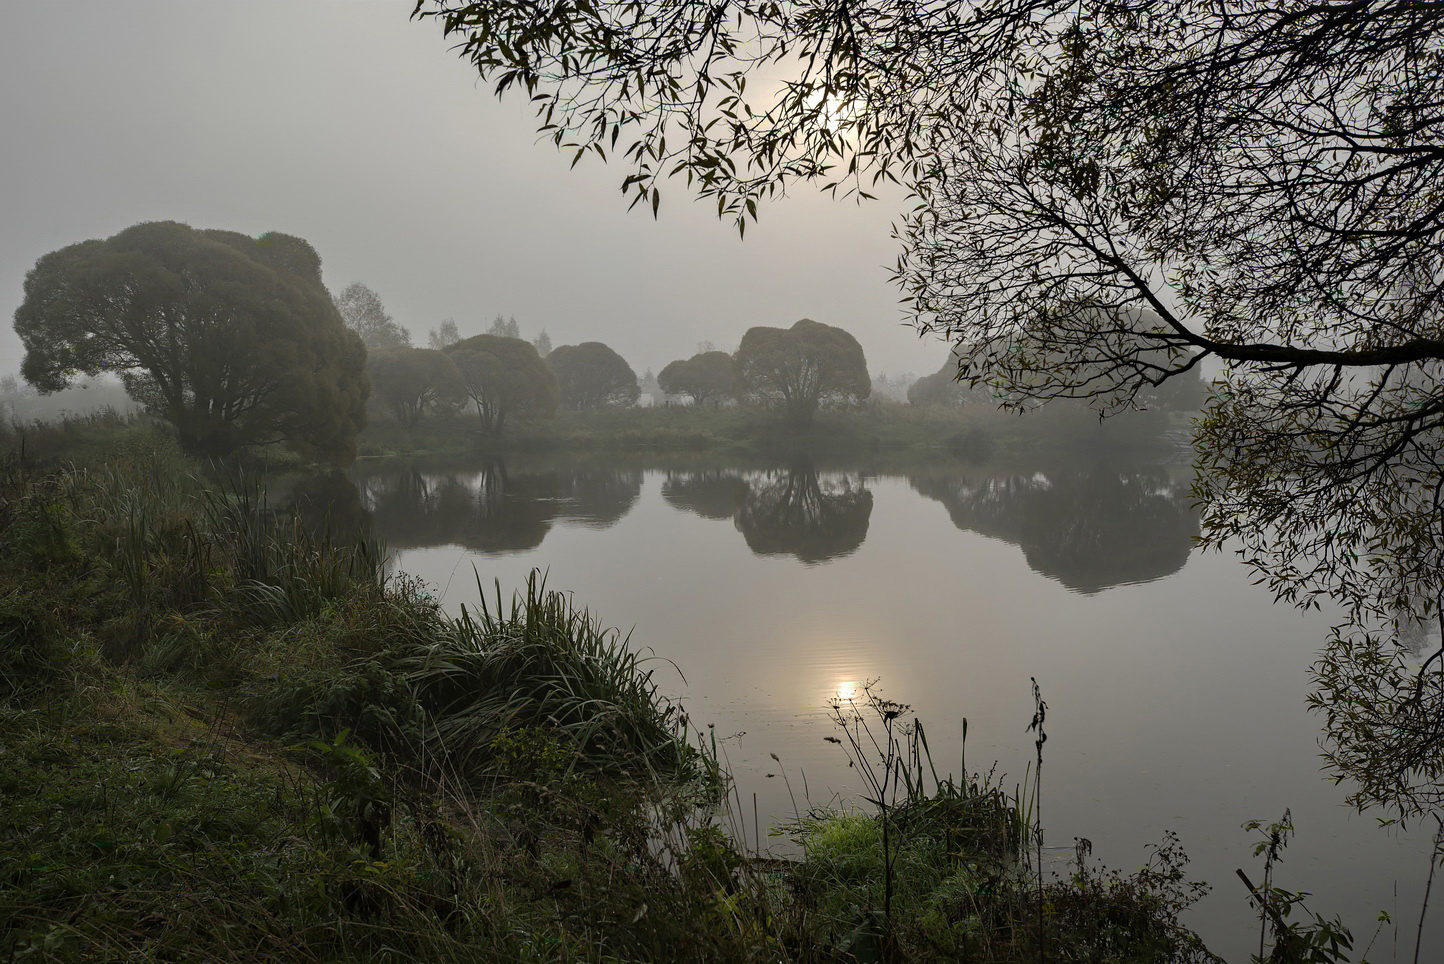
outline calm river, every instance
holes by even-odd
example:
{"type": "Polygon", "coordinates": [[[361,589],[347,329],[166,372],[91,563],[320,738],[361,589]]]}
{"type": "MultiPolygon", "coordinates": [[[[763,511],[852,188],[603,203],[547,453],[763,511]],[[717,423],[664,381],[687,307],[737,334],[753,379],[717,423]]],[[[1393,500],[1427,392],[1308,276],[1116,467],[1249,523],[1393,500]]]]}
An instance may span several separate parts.
{"type": "MultiPolygon", "coordinates": [[[[1281,887],[1312,892],[1313,909],[1343,916],[1363,949],[1386,910],[1396,921],[1379,929],[1370,957],[1409,960],[1428,866],[1428,835],[1388,833],[1342,804],[1345,791],[1319,770],[1320,719],[1305,710],[1308,671],[1333,615],[1278,606],[1231,555],[1197,553],[1186,468],[1110,462],[924,468],[798,461],[754,465],[588,457],[584,462],[522,459],[353,472],[374,533],[388,543],[396,567],[429,582],[451,610],[477,600],[477,581],[519,587],[532,567],[659,657],[658,672],[698,726],[715,725],[739,786],[750,841],[753,793],[765,828],[803,807],[849,799],[857,784],[832,736],[826,701],[875,679],[882,696],[911,704],[928,729],[936,762],[956,771],[963,720],[968,719],[967,766],[985,771],[995,759],[1015,784],[1033,756],[1031,678],[1036,677],[1048,706],[1043,792],[1046,841],[1061,862],[1081,835],[1108,866],[1134,871],[1168,830],[1176,832],[1192,861],[1188,872],[1215,888],[1189,918],[1219,954],[1241,962],[1257,944],[1257,926],[1234,868],[1261,876],[1244,820],[1275,820],[1290,807],[1297,831],[1275,879],[1281,887]]],[[[1423,960],[1444,953],[1444,925],[1429,926],[1423,960]]]]}

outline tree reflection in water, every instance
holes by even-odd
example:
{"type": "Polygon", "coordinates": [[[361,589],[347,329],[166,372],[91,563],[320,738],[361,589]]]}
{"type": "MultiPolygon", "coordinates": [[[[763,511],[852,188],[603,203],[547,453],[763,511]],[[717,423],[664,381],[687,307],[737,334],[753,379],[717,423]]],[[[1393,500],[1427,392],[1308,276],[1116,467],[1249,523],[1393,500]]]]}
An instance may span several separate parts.
{"type": "Polygon", "coordinates": [[[600,529],[610,527],[626,515],[634,506],[642,490],[643,474],[640,470],[580,470],[564,472],[558,475],[562,503],[559,508],[559,517],[574,521],[585,527],[600,529]]]}
{"type": "Polygon", "coordinates": [[[560,488],[554,476],[512,476],[499,460],[489,460],[472,472],[423,473],[410,469],[365,480],[366,500],[372,512],[374,528],[390,547],[405,549],[451,544],[486,553],[529,550],[539,546],[550,529],[560,488]]]}
{"type": "Polygon", "coordinates": [[[666,502],[676,508],[694,513],[704,518],[717,520],[732,519],[745,503],[749,489],[748,484],[739,473],[725,470],[705,470],[696,472],[669,472],[662,486],[662,496],[666,502]]]}
{"type": "Polygon", "coordinates": [[[362,503],[357,486],[339,468],[323,472],[269,483],[267,487],[268,502],[283,512],[293,512],[308,532],[342,542],[371,536],[369,514],[362,503]]]}
{"type": "MultiPolygon", "coordinates": [[[[1165,468],[1100,466],[990,475],[973,470],[910,474],[913,490],[943,503],[957,527],[1017,544],[1034,570],[1078,592],[1094,593],[1116,585],[1150,581],[1178,571],[1185,564],[1200,526],[1184,484],[1165,468]]],[[[410,468],[359,476],[360,497],[330,493],[336,480],[315,479],[296,498],[312,509],[324,503],[351,520],[369,510],[374,533],[395,549],[455,544],[486,554],[536,549],[557,521],[604,529],[622,519],[639,501],[644,475],[637,467],[512,472],[500,458],[467,470],[423,472],[410,468]]],[[[809,565],[848,555],[864,544],[874,501],[863,474],[818,470],[811,461],[799,458],[784,468],[749,472],[713,469],[668,473],[661,486],[667,504],[711,520],[731,519],[751,550],[758,555],[790,555],[809,565]]]]}
{"type": "Polygon", "coordinates": [[[838,472],[820,476],[810,461],[799,461],[783,471],[769,472],[751,481],[747,499],[734,520],[755,555],[789,554],[808,564],[848,555],[861,546],[867,534],[873,503],[872,493],[864,486],[861,477],[838,472]]]}
{"type": "Polygon", "coordinates": [[[362,477],[362,501],[370,510],[375,532],[392,548],[405,549],[452,544],[483,553],[525,551],[539,547],[555,521],[573,521],[590,528],[606,528],[621,519],[634,506],[642,487],[641,471],[595,470],[510,472],[501,459],[490,459],[470,471],[422,472],[410,468],[362,477]]]}
{"type": "Polygon", "coordinates": [[[943,503],[956,527],[1019,545],[1031,569],[1079,593],[1092,594],[1114,586],[1152,581],[1179,571],[1187,561],[1199,529],[1199,515],[1193,507],[1185,484],[1173,479],[1166,469],[1101,467],[989,476],[919,474],[909,478],[914,491],[943,503]]]}
{"type": "Polygon", "coordinates": [[[671,474],[663,485],[663,498],[673,506],[713,520],[731,518],[754,555],[791,555],[808,564],[818,563],[850,554],[862,545],[868,530],[873,500],[860,475],[834,472],[820,474],[809,460],[801,459],[782,469],[747,474],[714,470],[671,474]]]}

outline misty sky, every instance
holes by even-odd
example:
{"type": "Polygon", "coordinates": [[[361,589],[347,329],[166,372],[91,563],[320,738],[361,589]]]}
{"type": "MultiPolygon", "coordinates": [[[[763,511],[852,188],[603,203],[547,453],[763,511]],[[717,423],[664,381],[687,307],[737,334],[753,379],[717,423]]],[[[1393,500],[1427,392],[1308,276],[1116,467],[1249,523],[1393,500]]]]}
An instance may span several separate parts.
{"type": "Polygon", "coordinates": [[[86,239],[107,237],[139,221],[168,219],[257,235],[273,229],[306,238],[322,256],[325,281],[334,293],[352,281],[367,283],[420,342],[441,319],[454,317],[464,335],[484,330],[498,313],[516,317],[525,338],[545,328],[556,345],[601,339],[616,348],[639,373],[693,353],[704,338],[729,351],[753,324],[785,326],[804,316],[848,328],[862,342],[872,371],[929,373],[940,365],[946,349],[907,328],[885,266],[896,258],[889,227],[897,212],[882,202],[859,206],[806,192],[765,209],[744,240],[676,184],[656,221],[639,209],[629,213],[619,187],[624,170],[591,161],[569,171],[569,159],[538,140],[524,103],[496,101],[430,22],[410,22],[411,0],[172,2],[26,2],[0,1],[0,215],[0,374],[18,369],[21,345],[9,323],[22,299],[24,273],[46,252],[86,239]]]}

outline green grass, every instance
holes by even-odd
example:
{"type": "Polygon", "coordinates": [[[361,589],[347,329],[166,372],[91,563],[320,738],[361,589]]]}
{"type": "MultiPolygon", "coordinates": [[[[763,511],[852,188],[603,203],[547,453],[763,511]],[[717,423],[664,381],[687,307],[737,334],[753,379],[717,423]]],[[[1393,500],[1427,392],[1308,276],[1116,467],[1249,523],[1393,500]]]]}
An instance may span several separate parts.
{"type": "MultiPolygon", "coordinates": [[[[1101,421],[1083,405],[1062,403],[1023,415],[977,406],[959,409],[911,406],[880,399],[849,409],[823,410],[805,433],[794,430],[776,413],[735,406],[721,408],[681,406],[557,413],[554,418],[514,418],[500,439],[484,435],[474,415],[432,416],[411,430],[383,414],[375,416],[357,441],[361,459],[467,457],[482,453],[580,453],[615,450],[641,456],[684,453],[746,459],[806,454],[814,457],[875,456],[961,459],[971,462],[1025,458],[1077,451],[1166,452],[1172,445],[1162,436],[1187,417],[1155,412],[1127,413],[1101,421]]],[[[95,466],[118,451],[135,453],[172,446],[173,429],[149,417],[108,411],[20,425],[0,423],[0,448],[35,463],[62,461],[95,466]]],[[[277,445],[245,453],[236,461],[257,470],[304,467],[303,459],[277,445]]]]}
{"type": "Polygon", "coordinates": [[[807,453],[816,456],[879,453],[919,453],[981,461],[995,456],[1009,458],[1072,450],[1164,450],[1163,433],[1173,427],[1170,417],[1162,413],[1128,413],[1102,421],[1081,405],[1060,403],[1022,416],[979,406],[956,410],[879,401],[844,410],[823,410],[807,432],[796,431],[775,413],[734,406],[721,408],[684,406],[614,409],[586,412],[560,412],[553,419],[519,418],[509,423],[502,438],[482,436],[475,419],[464,415],[431,419],[411,431],[384,417],[373,421],[360,437],[362,458],[457,455],[479,452],[574,451],[617,449],[635,452],[720,452],[735,456],[807,453]]]}
{"type": "MultiPolygon", "coordinates": [[[[409,580],[385,578],[380,548],[364,540],[340,540],[268,505],[252,480],[214,480],[165,442],[137,449],[123,433],[92,454],[91,468],[49,466],[11,455],[0,476],[0,713],[0,828],[0,952],[14,959],[375,959],[381,938],[411,947],[410,958],[475,960],[482,918],[455,929],[440,926],[431,908],[457,888],[449,839],[501,854],[515,845],[478,802],[512,779],[519,732],[566,758],[566,779],[596,785],[589,798],[625,815],[644,808],[651,789],[609,789],[644,773],[660,785],[709,772],[701,757],[678,739],[676,710],[660,695],[626,641],[537,581],[509,607],[498,601],[453,621],[409,580]],[[474,827],[457,820],[463,810],[478,815],[474,827]],[[395,934],[372,928],[379,914],[395,934]]],[[[508,945],[495,959],[515,959],[517,948],[508,945]]]]}
{"type": "Polygon", "coordinates": [[[1212,961],[1200,940],[1178,921],[1179,916],[1205,889],[1184,880],[1186,860],[1171,838],[1156,850],[1149,866],[1130,876],[1091,867],[1084,852],[1077,854],[1071,876],[1044,881],[1031,857],[1041,844],[1043,829],[1034,819],[1037,781],[1006,793],[991,774],[938,775],[924,730],[905,705],[882,699],[868,686],[862,699],[835,702],[833,715],[843,747],[863,783],[870,810],[814,812],[800,818],[792,829],[803,851],[795,872],[800,904],[808,909],[812,941],[844,950],[860,961],[1070,961],[1175,964],[1212,961]]]}
{"type": "Polygon", "coordinates": [[[728,779],[712,752],[691,745],[685,716],[657,690],[648,661],[627,639],[536,577],[512,596],[497,585],[454,619],[412,580],[385,574],[381,547],[268,505],[255,479],[220,478],[181,456],[165,432],[131,421],[107,436],[92,422],[61,426],[55,445],[79,459],[65,466],[12,452],[0,467],[0,960],[26,961],[696,961],[1037,960],[1041,939],[1051,960],[1177,961],[1190,948],[1176,918],[1186,899],[1177,862],[1127,878],[1084,871],[1036,890],[1028,865],[1025,810],[986,780],[937,778],[916,727],[896,755],[905,792],[868,811],[813,813],[793,827],[802,855],[788,862],[760,858],[732,839],[717,808],[728,779]],[[1041,907],[1044,937],[1030,924],[1041,907]]]}
{"type": "Polygon", "coordinates": [[[163,422],[144,416],[120,413],[112,408],[80,415],[66,414],[51,420],[10,421],[0,419],[0,453],[5,453],[15,460],[39,464],[63,460],[83,465],[97,464],[107,457],[132,455],[168,445],[167,439],[173,436],[173,430],[163,422]]]}

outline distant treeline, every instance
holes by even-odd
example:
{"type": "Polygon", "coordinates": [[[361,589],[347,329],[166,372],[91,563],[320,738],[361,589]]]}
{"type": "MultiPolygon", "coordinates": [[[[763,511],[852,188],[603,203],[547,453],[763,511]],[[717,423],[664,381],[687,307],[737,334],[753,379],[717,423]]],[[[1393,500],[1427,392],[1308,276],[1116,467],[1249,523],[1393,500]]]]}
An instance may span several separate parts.
{"type": "MultiPolygon", "coordinates": [[[[514,318],[497,317],[487,332],[463,338],[453,318],[441,322],[418,348],[372,289],[355,282],[334,296],[322,285],[320,256],[303,239],[271,232],[256,238],[169,222],[140,223],[108,239],[82,242],[41,257],[27,276],[24,301],[14,319],[24,345],[23,378],[0,385],[0,416],[16,425],[109,407],[123,414],[138,407],[171,425],[187,454],[226,458],[245,450],[284,445],[304,458],[347,464],[358,454],[358,435],[372,421],[385,437],[399,429],[411,436],[428,423],[450,422],[454,434],[459,413],[471,409],[477,419],[463,435],[499,439],[519,420],[552,419],[559,412],[588,413],[671,404],[701,411],[737,408],[762,415],[776,426],[734,422],[722,434],[750,446],[778,434],[807,435],[822,412],[858,412],[876,395],[862,347],[848,331],[805,318],[786,328],[752,327],[731,354],[704,343],[694,355],[639,377],[626,360],[600,340],[554,347],[545,329],[528,341],[514,318]]],[[[919,408],[993,408],[1012,399],[957,380],[958,364],[951,355],[938,372],[909,385],[907,399],[919,408]]],[[[1130,401],[1162,412],[1195,410],[1203,396],[1203,384],[1190,375],[1130,401]]],[[[639,424],[623,429],[617,441],[647,444],[708,444],[704,428],[639,424]]],[[[566,433],[529,426],[523,435],[536,442],[606,441],[609,431],[571,426],[566,433]]],[[[373,454],[418,448],[411,438],[368,445],[373,454]]],[[[902,385],[888,381],[877,405],[899,400],[902,385]]]]}

